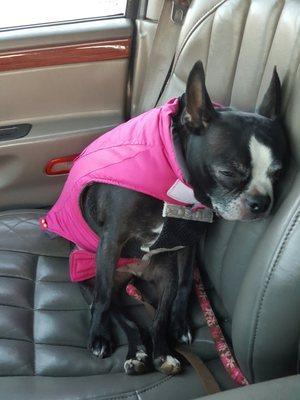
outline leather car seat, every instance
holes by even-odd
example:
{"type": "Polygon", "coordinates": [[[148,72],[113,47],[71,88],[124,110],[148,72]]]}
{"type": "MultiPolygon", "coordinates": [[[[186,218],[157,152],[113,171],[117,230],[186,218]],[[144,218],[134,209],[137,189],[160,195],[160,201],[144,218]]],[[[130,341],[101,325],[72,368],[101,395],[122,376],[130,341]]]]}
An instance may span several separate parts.
{"type": "MultiPolygon", "coordinates": [[[[290,139],[292,153],[290,171],[279,189],[279,199],[271,216],[265,221],[246,223],[220,221],[209,227],[205,240],[199,244],[201,263],[210,297],[223,328],[244,373],[251,382],[263,381],[296,373],[298,348],[300,333],[300,267],[299,187],[300,136],[298,118],[300,103],[299,41],[300,15],[300,0],[203,0],[192,2],[181,32],[174,65],[160,102],[182,93],[191,65],[201,58],[206,68],[208,90],[213,99],[225,105],[231,105],[247,111],[253,111],[269,83],[272,69],[276,64],[283,84],[283,112],[290,139]]],[[[50,239],[39,231],[37,220],[44,213],[38,209],[0,212],[0,398],[15,399],[153,399],[157,398],[188,399],[204,396],[204,391],[192,369],[187,367],[182,375],[167,378],[158,372],[129,378],[122,372],[126,349],[125,339],[116,326],[118,347],[113,357],[102,360],[94,359],[86,349],[87,336],[90,313],[78,285],[69,282],[68,267],[69,242],[58,238],[50,239]]],[[[195,303],[193,313],[194,340],[193,349],[204,359],[223,390],[235,387],[219,362],[209,331],[195,303]]],[[[129,302],[128,306],[140,308],[129,302]]]]}
{"type": "Polygon", "coordinates": [[[225,330],[232,343],[233,349],[241,367],[249,380],[256,382],[296,373],[298,348],[300,333],[300,263],[298,254],[300,237],[299,216],[300,185],[299,178],[300,137],[298,112],[300,104],[300,75],[299,71],[300,49],[299,42],[300,2],[291,0],[239,0],[193,2],[182,31],[174,67],[162,100],[183,92],[190,66],[200,57],[206,67],[206,82],[211,98],[225,105],[233,106],[245,111],[253,111],[265,92],[276,64],[283,87],[283,112],[285,125],[288,131],[292,156],[289,173],[279,189],[279,198],[271,217],[260,222],[248,223],[219,221],[209,227],[205,242],[202,247],[202,267],[206,272],[211,288],[211,296],[220,318],[226,320],[225,330]],[[214,5],[215,13],[207,12],[214,5]]]}

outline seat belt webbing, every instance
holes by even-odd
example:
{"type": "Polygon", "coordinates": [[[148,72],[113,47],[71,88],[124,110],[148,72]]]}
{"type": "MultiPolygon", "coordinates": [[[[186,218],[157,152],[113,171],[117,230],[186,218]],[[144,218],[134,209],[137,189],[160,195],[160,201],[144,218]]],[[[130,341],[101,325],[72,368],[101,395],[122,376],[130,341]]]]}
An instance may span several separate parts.
{"type": "Polygon", "coordinates": [[[138,107],[138,114],[148,110],[156,106],[158,99],[158,97],[164,84],[172,62],[176,49],[179,36],[186,12],[189,6],[190,1],[186,0],[165,0],[163,6],[150,53],[146,70],[144,82],[141,92],[141,101],[138,107]]]}

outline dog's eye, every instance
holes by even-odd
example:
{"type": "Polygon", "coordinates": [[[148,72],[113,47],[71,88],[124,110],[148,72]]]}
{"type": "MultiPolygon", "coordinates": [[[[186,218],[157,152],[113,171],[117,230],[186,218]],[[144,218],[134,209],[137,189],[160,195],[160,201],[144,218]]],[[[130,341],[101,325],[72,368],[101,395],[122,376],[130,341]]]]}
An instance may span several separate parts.
{"type": "Polygon", "coordinates": [[[235,175],[234,173],[228,170],[220,170],[219,173],[224,176],[233,178],[235,175]]]}
{"type": "Polygon", "coordinates": [[[274,171],[273,171],[269,174],[270,178],[274,181],[276,181],[280,178],[282,171],[283,170],[279,169],[274,171]]]}

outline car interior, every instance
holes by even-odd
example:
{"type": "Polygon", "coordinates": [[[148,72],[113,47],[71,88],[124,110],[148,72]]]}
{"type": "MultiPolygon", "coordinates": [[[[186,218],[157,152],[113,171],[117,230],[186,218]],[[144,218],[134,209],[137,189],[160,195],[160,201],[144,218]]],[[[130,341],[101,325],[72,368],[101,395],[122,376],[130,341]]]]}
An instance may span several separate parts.
{"type": "MultiPolygon", "coordinates": [[[[127,0],[125,12],[109,16],[0,28],[0,281],[0,399],[173,399],[273,399],[300,399],[300,341],[300,176],[299,172],[300,152],[300,0],[127,0]],[[72,161],[92,140],[130,118],[183,93],[189,71],[197,60],[202,60],[206,75],[206,85],[213,101],[245,111],[253,112],[266,90],[275,65],[282,84],[282,108],[291,154],[288,172],[280,184],[274,209],[268,218],[253,222],[234,222],[219,220],[208,226],[205,236],[198,245],[198,257],[208,296],[226,339],[241,370],[250,384],[241,388],[233,381],[223,366],[196,297],[191,304],[193,339],[191,349],[205,364],[219,385],[221,392],[210,396],[192,366],[187,364],[181,374],[174,376],[153,372],[137,376],[126,376],[123,369],[127,346],[125,337],[118,325],[114,326],[118,347],[111,357],[100,359],[91,356],[86,347],[91,312],[79,284],[70,281],[68,265],[71,243],[60,237],[49,238],[40,230],[38,221],[58,198],[72,161]]],[[[126,307],[138,314],[143,306],[126,297],[126,307]]]]}

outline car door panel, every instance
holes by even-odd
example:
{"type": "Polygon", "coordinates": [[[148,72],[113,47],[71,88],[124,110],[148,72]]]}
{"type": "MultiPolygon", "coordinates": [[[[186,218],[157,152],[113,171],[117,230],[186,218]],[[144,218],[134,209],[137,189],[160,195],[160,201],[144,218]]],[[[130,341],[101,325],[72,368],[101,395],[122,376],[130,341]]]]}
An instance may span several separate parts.
{"type": "Polygon", "coordinates": [[[49,176],[45,173],[45,167],[49,160],[78,153],[96,137],[123,121],[132,28],[128,20],[122,18],[106,21],[98,21],[98,30],[94,23],[86,23],[84,30],[81,24],[68,24],[55,33],[53,27],[41,28],[30,28],[29,31],[37,30],[34,34],[26,32],[19,41],[20,30],[9,32],[0,32],[0,127],[22,124],[31,124],[32,128],[28,134],[22,138],[0,142],[0,209],[34,206],[48,206],[54,202],[67,175],[49,176]],[[13,33],[17,38],[13,42],[13,33]]]}

